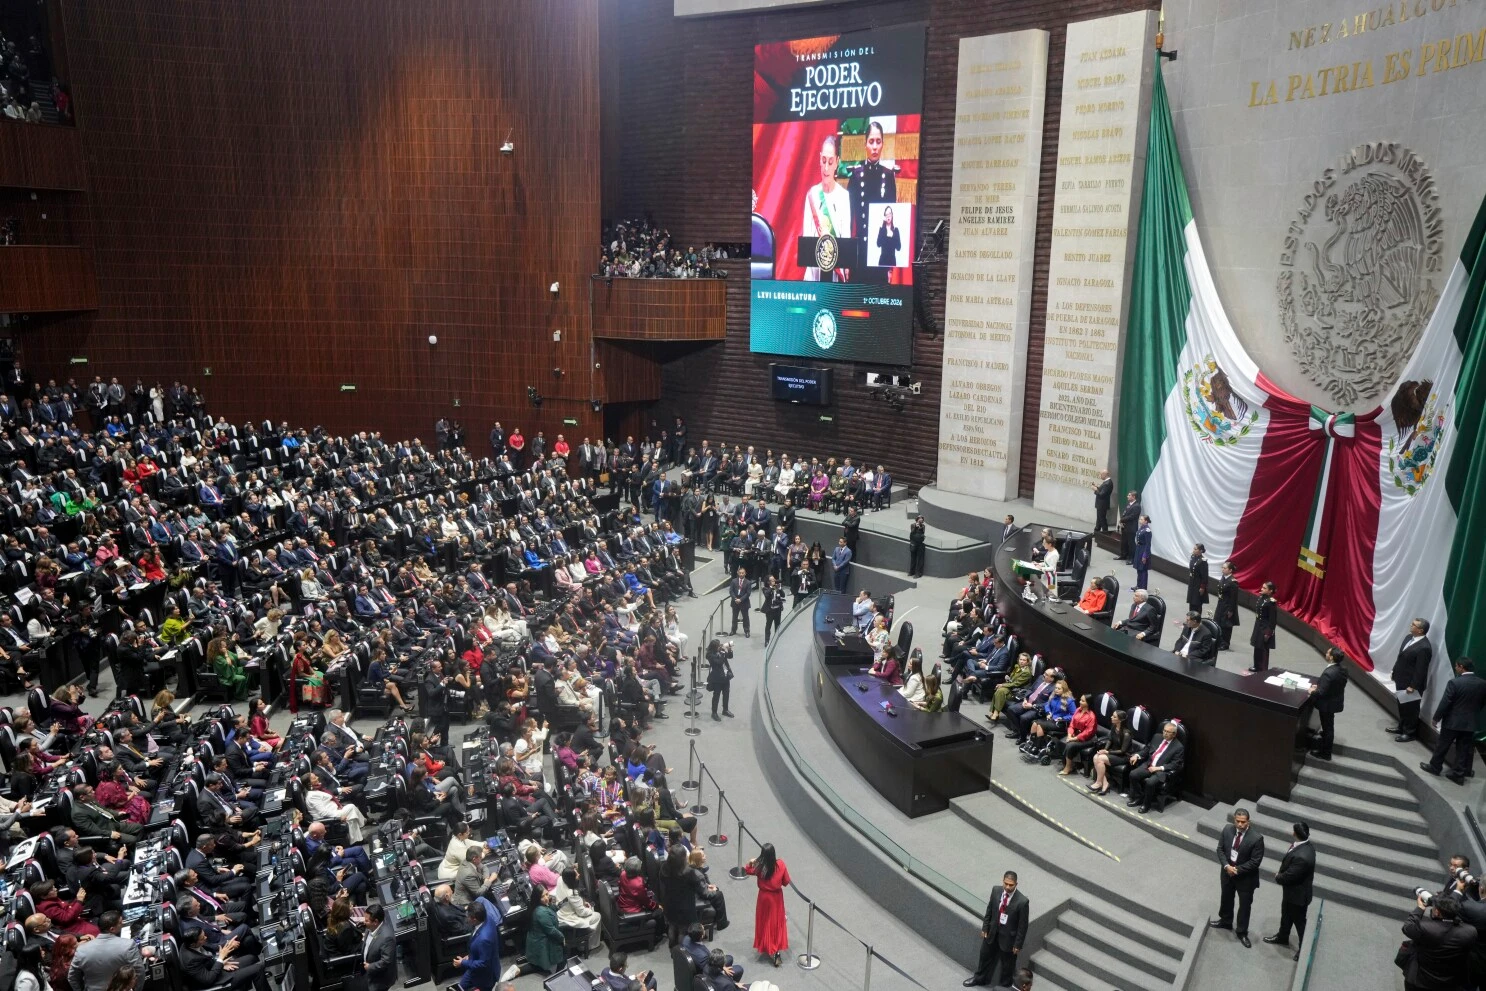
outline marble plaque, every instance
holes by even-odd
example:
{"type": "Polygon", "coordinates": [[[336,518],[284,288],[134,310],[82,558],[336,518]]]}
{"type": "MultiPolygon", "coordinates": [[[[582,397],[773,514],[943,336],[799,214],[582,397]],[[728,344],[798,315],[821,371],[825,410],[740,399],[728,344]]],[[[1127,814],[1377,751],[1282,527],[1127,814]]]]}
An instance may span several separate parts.
{"type": "Polygon", "coordinates": [[[937,485],[949,491],[1002,500],[1016,497],[1020,457],[1023,395],[1031,298],[1037,203],[1047,68],[1048,32],[1032,30],[960,39],[948,265],[947,269],[937,485]]]}
{"type": "Polygon", "coordinates": [[[1112,455],[1128,279],[1133,261],[1144,167],[1157,12],[1143,11],[1069,24],[1067,35],[1051,247],[1034,507],[1078,519],[1093,520],[1093,485],[1112,455]]]}

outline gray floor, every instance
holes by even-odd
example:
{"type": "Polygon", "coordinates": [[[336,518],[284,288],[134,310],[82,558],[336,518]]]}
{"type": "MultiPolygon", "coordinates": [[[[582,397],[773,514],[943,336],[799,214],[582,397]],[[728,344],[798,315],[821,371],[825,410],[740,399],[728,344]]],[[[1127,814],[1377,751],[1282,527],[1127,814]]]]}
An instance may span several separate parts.
{"type": "MultiPolygon", "coordinates": [[[[1010,760],[1009,746],[1000,750],[995,765],[996,791],[965,799],[962,809],[910,821],[878,797],[825,738],[810,701],[805,677],[809,623],[796,623],[774,653],[775,701],[780,720],[840,794],[882,831],[959,884],[976,900],[987,896],[1003,868],[1018,868],[1036,914],[1070,900],[1086,899],[1114,886],[1167,914],[1200,926],[1216,909],[1217,885],[1210,859],[1157,839],[1121,807],[1102,808],[1078,790],[1083,779],[1059,779],[1050,770],[1010,760]],[[1025,856],[966,820],[976,814],[1015,845],[1087,881],[1077,884],[1030,864],[1025,856]]],[[[712,809],[702,822],[701,835],[725,832],[728,845],[709,849],[713,879],[727,894],[733,924],[717,942],[758,976],[787,988],[856,989],[863,987],[867,943],[932,989],[957,988],[966,971],[928,943],[914,925],[849,882],[811,839],[813,810],[786,808],[761,767],[750,723],[761,718],[759,687],[764,653],[761,616],[754,614],[753,638],[737,636],[731,719],[712,723],[704,707],[695,749],[709,771],[701,800],[712,809]],[[754,896],[752,880],[732,881],[726,873],[738,856],[737,822],[730,812],[719,821],[715,779],[752,834],[775,844],[799,888],[852,931],[850,935],[818,918],[813,941],[823,966],[809,973],[794,968],[790,956],[779,971],[755,959],[751,951],[754,896]]],[[[1339,906],[1327,906],[1310,987],[1314,989],[1402,988],[1401,976],[1390,963],[1398,940],[1397,924],[1339,906]]],[[[1230,986],[1237,974],[1271,988],[1288,984],[1294,966],[1287,955],[1257,942],[1249,951],[1217,932],[1203,943],[1188,987],[1204,990],[1230,986]]],[[[925,579],[898,595],[898,619],[912,618],[926,652],[932,655],[948,600],[958,590],[959,580],[925,579]]],[[[1386,714],[1353,687],[1338,726],[1338,741],[1379,747],[1386,714]]],[[[675,768],[675,782],[688,777],[687,722],[673,703],[673,718],[658,722],[650,736],[675,768]]],[[[1281,631],[1272,665],[1310,674],[1320,670],[1320,659],[1310,648],[1281,631]]],[[[723,593],[677,603],[683,627],[696,640],[723,593]]],[[[1278,888],[1265,883],[1256,900],[1252,932],[1270,932],[1278,916],[1278,888]]],[[[663,990],[671,986],[669,960],[663,950],[632,957],[631,970],[655,968],[663,990]]],[[[1179,804],[1159,820],[1164,828],[1191,832],[1203,810],[1179,804]]],[[[807,914],[802,901],[787,899],[793,954],[803,948],[807,914]]],[[[905,990],[913,985],[879,962],[871,969],[872,988],[905,990]]],[[[719,558],[700,563],[693,585],[700,591],[722,582],[719,558]]],[[[1128,588],[1134,572],[1098,552],[1092,573],[1115,573],[1128,588]]],[[[1242,671],[1249,657],[1237,650],[1220,656],[1221,667],[1242,671]]],[[[535,976],[516,980],[518,991],[533,991],[542,984],[535,976]]],[[[1411,761],[1424,756],[1419,745],[1398,745],[1411,761]]],[[[1157,577],[1152,585],[1179,594],[1177,582],[1157,577]]],[[[604,965],[601,951],[588,961],[595,972],[604,965]]],[[[288,724],[287,712],[274,716],[276,729],[288,724]]],[[[25,705],[22,698],[8,698],[0,703],[25,705]]],[[[981,718],[969,704],[964,713],[981,718]]]]}

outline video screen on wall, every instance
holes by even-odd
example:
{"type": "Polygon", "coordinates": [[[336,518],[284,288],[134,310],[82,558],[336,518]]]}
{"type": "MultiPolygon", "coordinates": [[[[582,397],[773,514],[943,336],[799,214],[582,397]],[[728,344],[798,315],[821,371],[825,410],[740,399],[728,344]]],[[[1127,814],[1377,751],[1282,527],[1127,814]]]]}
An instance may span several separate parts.
{"type": "Polygon", "coordinates": [[[921,24],[755,46],[754,76],[751,351],[763,353],[903,365],[911,362],[914,260],[925,40],[925,27],[921,24]]]}

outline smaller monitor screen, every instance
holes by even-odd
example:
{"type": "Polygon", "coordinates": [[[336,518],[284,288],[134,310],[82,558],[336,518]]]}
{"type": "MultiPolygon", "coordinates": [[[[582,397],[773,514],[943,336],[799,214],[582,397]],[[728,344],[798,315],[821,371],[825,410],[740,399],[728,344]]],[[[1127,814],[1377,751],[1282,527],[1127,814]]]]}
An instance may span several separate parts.
{"type": "Polygon", "coordinates": [[[831,401],[832,383],[832,369],[825,367],[796,366],[772,363],[770,369],[772,399],[811,405],[829,405],[831,401]]]}

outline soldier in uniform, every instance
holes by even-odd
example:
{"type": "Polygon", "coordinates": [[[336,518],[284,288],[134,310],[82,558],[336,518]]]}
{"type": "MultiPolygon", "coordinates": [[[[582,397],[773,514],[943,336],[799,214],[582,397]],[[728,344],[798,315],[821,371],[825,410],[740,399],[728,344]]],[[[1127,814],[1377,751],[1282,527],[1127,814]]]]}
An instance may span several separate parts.
{"type": "Polygon", "coordinates": [[[868,224],[869,208],[872,203],[897,203],[896,178],[896,167],[885,166],[881,161],[884,142],[884,132],[880,123],[873,121],[868,126],[866,138],[866,161],[852,170],[849,187],[854,237],[859,246],[858,272],[851,273],[854,282],[887,284],[889,276],[889,269],[867,265],[871,234],[868,224]]]}

